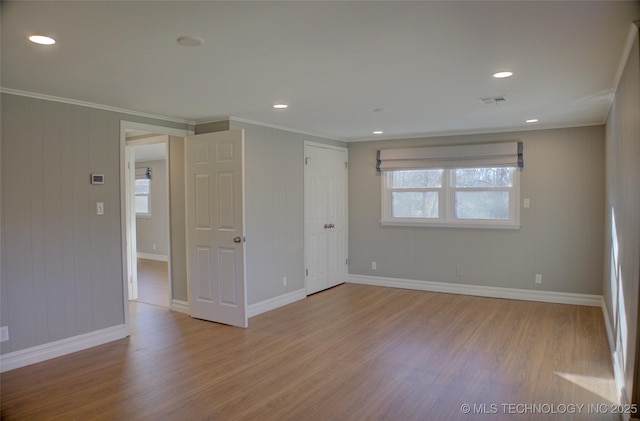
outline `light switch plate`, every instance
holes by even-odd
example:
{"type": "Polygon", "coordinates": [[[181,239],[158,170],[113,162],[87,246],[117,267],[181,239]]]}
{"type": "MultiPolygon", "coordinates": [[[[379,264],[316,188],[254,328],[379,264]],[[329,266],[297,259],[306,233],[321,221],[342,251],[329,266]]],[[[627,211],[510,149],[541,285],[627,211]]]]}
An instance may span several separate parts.
{"type": "Polygon", "coordinates": [[[104,202],[97,202],[96,205],[96,211],[97,215],[104,215],[104,202]]]}

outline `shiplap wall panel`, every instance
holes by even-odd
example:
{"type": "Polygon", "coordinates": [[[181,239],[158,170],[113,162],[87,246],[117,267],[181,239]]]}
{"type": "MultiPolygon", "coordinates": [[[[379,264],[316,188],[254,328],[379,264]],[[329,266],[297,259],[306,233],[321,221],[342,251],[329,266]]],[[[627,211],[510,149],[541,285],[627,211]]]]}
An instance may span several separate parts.
{"type": "Polygon", "coordinates": [[[30,178],[30,147],[29,143],[31,127],[25,125],[25,116],[30,116],[30,102],[27,98],[18,97],[11,101],[11,106],[7,105],[8,99],[3,96],[3,107],[2,142],[3,156],[2,169],[3,173],[2,200],[4,224],[3,233],[4,276],[2,281],[6,288],[7,305],[3,307],[3,326],[10,326],[10,342],[2,343],[2,351],[5,352],[14,347],[25,348],[36,344],[36,319],[32,309],[35,307],[34,282],[31,260],[31,251],[30,178]],[[18,302],[22,304],[18,306],[11,305],[18,302]]]}
{"type": "Polygon", "coordinates": [[[622,356],[625,369],[624,380],[628,402],[637,403],[640,398],[640,382],[639,378],[640,352],[634,352],[640,339],[638,335],[638,321],[639,315],[638,300],[640,284],[640,189],[638,185],[640,181],[640,167],[637,163],[640,159],[640,87],[640,39],[636,32],[629,55],[619,82],[612,107],[607,122],[606,142],[607,160],[606,171],[607,177],[605,257],[604,280],[603,284],[605,301],[614,330],[618,324],[623,322],[627,325],[621,339],[626,345],[627,354],[622,356]]]}
{"type": "Polygon", "coordinates": [[[66,336],[66,323],[64,315],[64,284],[62,276],[62,194],[63,188],[61,176],[61,157],[60,148],[62,143],[61,122],[67,119],[67,115],[61,115],[62,107],[50,102],[43,102],[43,120],[41,142],[42,160],[41,164],[42,174],[42,186],[41,205],[42,217],[43,276],[46,322],[46,341],[60,340],[66,336]]]}
{"type": "Polygon", "coordinates": [[[93,108],[2,93],[2,176],[1,180],[2,232],[2,308],[0,312],[0,326],[9,326],[10,340],[0,345],[0,352],[4,354],[118,325],[124,323],[124,303],[120,209],[120,121],[124,120],[187,129],[186,125],[170,123],[93,108]],[[105,185],[90,185],[90,173],[105,174],[105,185]],[[105,203],[105,215],[96,215],[97,201],[105,203]]]}
{"type": "Polygon", "coordinates": [[[185,145],[184,138],[173,136],[169,136],[169,188],[171,244],[171,250],[172,298],[177,300],[188,301],[186,265],[186,243],[185,220],[185,184],[184,167],[185,153],[184,149],[185,145]]]}
{"type": "Polygon", "coordinates": [[[61,248],[62,262],[62,284],[64,305],[63,306],[64,311],[65,337],[72,335],[77,331],[78,324],[76,315],[77,307],[75,296],[74,229],[74,192],[73,185],[75,177],[74,172],[75,165],[72,160],[74,150],[73,125],[75,108],[67,104],[61,104],[61,113],[67,117],[61,120],[61,129],[60,159],[59,163],[61,174],[61,186],[70,186],[70,188],[61,188],[61,210],[62,244],[61,248]]]}
{"type": "Polygon", "coordinates": [[[89,145],[87,141],[89,134],[89,109],[83,108],[74,108],[72,119],[72,142],[73,153],[71,162],[74,172],[74,178],[72,186],[73,204],[73,234],[75,289],[76,321],[79,334],[93,331],[91,285],[89,281],[91,276],[91,263],[90,259],[91,253],[88,233],[89,229],[89,193],[90,185],[87,179],[90,173],[89,158],[89,145]]]}

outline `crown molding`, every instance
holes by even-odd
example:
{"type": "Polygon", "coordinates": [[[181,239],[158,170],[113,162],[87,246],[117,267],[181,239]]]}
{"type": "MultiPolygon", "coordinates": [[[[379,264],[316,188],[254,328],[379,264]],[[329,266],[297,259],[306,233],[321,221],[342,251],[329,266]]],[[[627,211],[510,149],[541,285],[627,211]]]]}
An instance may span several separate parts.
{"type": "Polygon", "coordinates": [[[286,131],[320,138],[325,139],[343,142],[348,142],[347,140],[322,134],[296,129],[284,126],[276,125],[247,119],[233,116],[227,116],[229,117],[211,119],[209,120],[200,120],[195,123],[197,125],[220,122],[225,121],[230,121],[254,125],[286,131]]]}
{"type": "Polygon", "coordinates": [[[119,113],[141,117],[150,118],[163,121],[178,123],[189,125],[196,125],[195,121],[176,118],[141,112],[117,107],[66,98],[31,92],[12,89],[8,88],[0,87],[0,92],[3,93],[39,99],[92,108],[119,113]]]}

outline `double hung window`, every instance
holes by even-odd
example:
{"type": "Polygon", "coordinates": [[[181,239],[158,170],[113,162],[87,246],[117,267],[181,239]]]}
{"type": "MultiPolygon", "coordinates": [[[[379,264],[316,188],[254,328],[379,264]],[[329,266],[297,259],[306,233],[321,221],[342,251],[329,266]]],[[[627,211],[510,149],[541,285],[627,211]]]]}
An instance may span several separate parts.
{"type": "Polygon", "coordinates": [[[135,211],[137,217],[151,217],[151,212],[150,200],[151,198],[151,168],[136,168],[135,181],[135,211]]]}
{"type": "Polygon", "coordinates": [[[445,147],[407,148],[400,150],[389,150],[385,153],[378,152],[378,167],[382,172],[382,225],[439,226],[497,228],[519,228],[519,170],[522,166],[522,147],[519,143],[509,149],[516,153],[516,158],[496,160],[494,144],[489,144],[488,151],[491,155],[486,159],[478,158],[478,144],[469,149],[463,146],[445,147]]]}

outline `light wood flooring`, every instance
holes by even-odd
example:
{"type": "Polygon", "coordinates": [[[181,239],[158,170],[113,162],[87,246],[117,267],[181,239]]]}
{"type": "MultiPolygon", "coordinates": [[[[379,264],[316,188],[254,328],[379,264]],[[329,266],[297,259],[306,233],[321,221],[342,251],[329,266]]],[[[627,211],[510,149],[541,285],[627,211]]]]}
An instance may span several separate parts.
{"type": "Polygon", "coordinates": [[[138,297],[136,301],[144,303],[167,307],[169,306],[168,279],[168,263],[166,262],[137,258],[138,297]]]}
{"type": "Polygon", "coordinates": [[[604,325],[600,308],[453,295],[349,284],[345,284],[273,311],[251,318],[248,330],[202,321],[160,307],[131,302],[131,337],[48,361],[1,374],[1,408],[3,420],[430,420],[618,420],[618,416],[589,414],[586,407],[576,414],[513,414],[503,404],[554,404],[556,413],[568,404],[610,404],[615,402],[614,384],[604,325]],[[461,404],[471,404],[470,416],[461,411],[461,404]]]}

